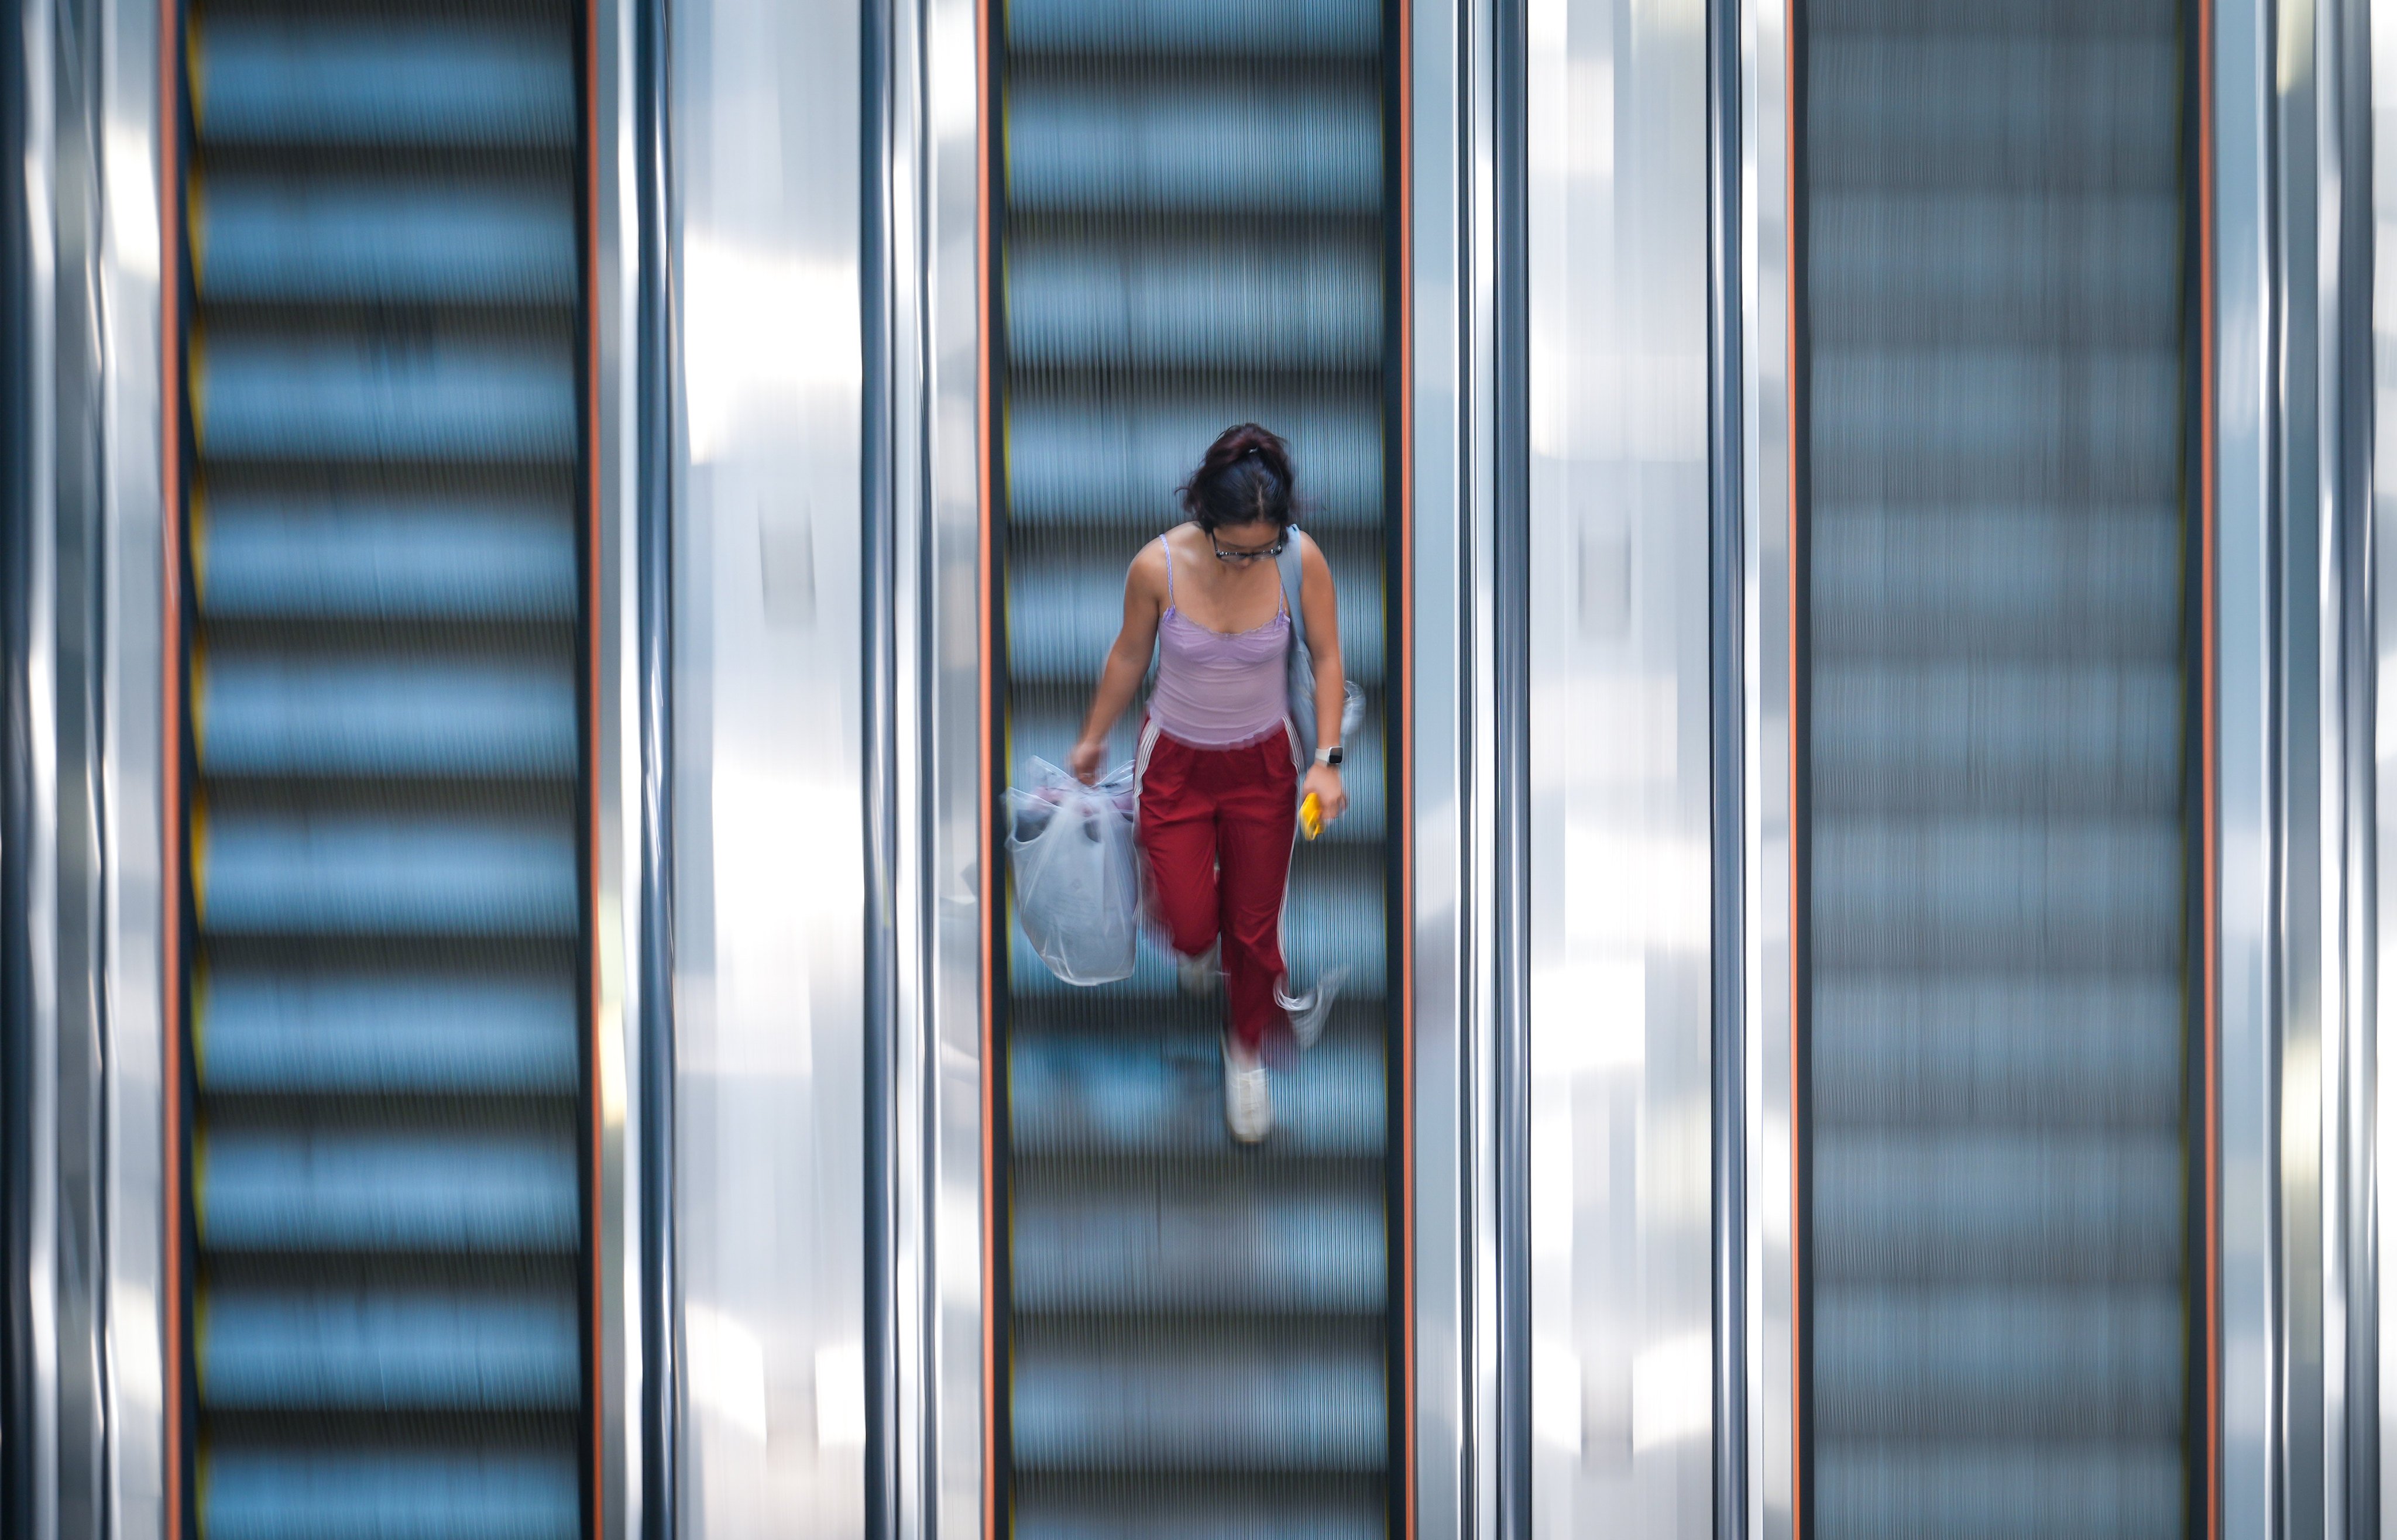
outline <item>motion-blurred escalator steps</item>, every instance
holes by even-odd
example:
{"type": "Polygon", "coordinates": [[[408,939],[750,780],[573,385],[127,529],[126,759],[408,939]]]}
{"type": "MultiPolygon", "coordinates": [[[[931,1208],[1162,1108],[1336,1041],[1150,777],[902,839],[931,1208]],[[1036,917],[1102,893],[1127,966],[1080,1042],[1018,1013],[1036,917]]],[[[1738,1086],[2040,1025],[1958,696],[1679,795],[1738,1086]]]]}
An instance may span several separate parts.
{"type": "Polygon", "coordinates": [[[2184,467],[2191,397],[2184,317],[2187,167],[2182,152],[2189,19],[2166,0],[2085,7],[2013,0],[1971,7],[1815,0],[1805,10],[1804,288],[1808,345],[1808,1076],[1807,1378],[1813,1533],[1831,1540],[1922,1535],[2160,1537],[2191,1533],[2191,1020],[2189,571],[2194,527],[2184,467]]]}
{"type": "Polygon", "coordinates": [[[190,1343],[199,1422],[197,1528],[209,1540],[431,1534],[567,1540],[585,1533],[588,1142],[584,1066],[583,583],[577,511],[581,451],[578,13],[563,2],[307,6],[213,0],[189,18],[191,321],[185,395],[195,455],[187,527],[195,620],[189,662],[191,902],[199,942],[187,983],[196,1120],[190,1149],[190,1213],[198,1246],[190,1343]]]}
{"type": "Polygon", "coordinates": [[[1004,13],[998,283],[1007,742],[1011,763],[1069,746],[1120,614],[1125,565],[1178,518],[1173,492],[1222,428],[1253,419],[1291,440],[1308,529],[1323,546],[1339,585],[1345,662],[1374,704],[1346,766],[1352,813],[1295,857],[1284,942],[1298,983],[1345,965],[1349,986],[1321,1042],[1273,1084],[1279,1126],[1262,1149],[1236,1149],[1224,1131],[1218,1049],[1223,1000],[1184,997],[1169,957],[1148,944],[1131,981],[1091,991],[1057,984],[1011,930],[1006,1019],[1007,1520],[1021,1537],[1386,1535],[1394,1508],[1389,1188],[1390,956],[1383,723],[1389,369],[1384,11],[1377,0],[1010,0],[1004,13]]]}

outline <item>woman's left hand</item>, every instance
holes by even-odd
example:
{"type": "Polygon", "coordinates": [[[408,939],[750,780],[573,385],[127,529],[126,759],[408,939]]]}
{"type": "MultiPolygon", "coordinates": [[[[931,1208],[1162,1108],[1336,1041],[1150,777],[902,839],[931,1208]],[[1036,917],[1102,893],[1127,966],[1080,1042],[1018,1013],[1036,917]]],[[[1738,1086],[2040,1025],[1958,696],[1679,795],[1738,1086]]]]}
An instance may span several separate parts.
{"type": "Polygon", "coordinates": [[[1328,825],[1345,811],[1347,802],[1339,768],[1319,763],[1309,767],[1304,781],[1302,795],[1312,794],[1317,797],[1322,822],[1328,825]]]}

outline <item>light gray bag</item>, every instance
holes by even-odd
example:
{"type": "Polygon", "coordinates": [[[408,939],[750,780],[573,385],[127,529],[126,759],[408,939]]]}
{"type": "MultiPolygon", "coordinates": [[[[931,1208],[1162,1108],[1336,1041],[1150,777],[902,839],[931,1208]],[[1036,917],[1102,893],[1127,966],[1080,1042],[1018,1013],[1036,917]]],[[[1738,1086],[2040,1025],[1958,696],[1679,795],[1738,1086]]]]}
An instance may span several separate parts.
{"type": "Polygon", "coordinates": [[[1013,867],[1016,916],[1036,954],[1063,983],[1085,987],[1129,978],[1135,965],[1141,910],[1134,807],[1136,793],[1132,765],[1123,765],[1091,787],[1045,760],[1033,757],[1024,764],[1025,787],[1009,787],[1005,798],[1011,819],[1006,847],[1013,867]]]}
{"type": "MultiPolygon", "coordinates": [[[[1286,603],[1292,618],[1292,643],[1288,656],[1288,690],[1290,715],[1295,726],[1302,756],[1311,760],[1319,743],[1316,732],[1316,683],[1311,650],[1306,640],[1304,613],[1301,601],[1302,584],[1300,533],[1297,526],[1285,527],[1284,547],[1277,561],[1286,603]]],[[[1340,736],[1344,744],[1353,737],[1362,721],[1364,704],[1362,690],[1352,676],[1344,676],[1345,690],[1340,736]]]]}

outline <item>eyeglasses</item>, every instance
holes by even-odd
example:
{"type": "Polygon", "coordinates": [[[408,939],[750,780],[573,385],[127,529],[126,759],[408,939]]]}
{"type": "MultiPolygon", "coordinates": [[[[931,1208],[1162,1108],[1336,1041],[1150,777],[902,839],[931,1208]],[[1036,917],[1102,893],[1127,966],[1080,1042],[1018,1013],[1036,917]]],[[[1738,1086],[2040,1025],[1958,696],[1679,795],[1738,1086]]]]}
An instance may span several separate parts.
{"type": "Polygon", "coordinates": [[[1256,561],[1276,558],[1286,549],[1288,539],[1286,535],[1266,548],[1225,550],[1210,536],[1214,554],[1219,560],[1238,566],[1246,565],[1256,561]]]}

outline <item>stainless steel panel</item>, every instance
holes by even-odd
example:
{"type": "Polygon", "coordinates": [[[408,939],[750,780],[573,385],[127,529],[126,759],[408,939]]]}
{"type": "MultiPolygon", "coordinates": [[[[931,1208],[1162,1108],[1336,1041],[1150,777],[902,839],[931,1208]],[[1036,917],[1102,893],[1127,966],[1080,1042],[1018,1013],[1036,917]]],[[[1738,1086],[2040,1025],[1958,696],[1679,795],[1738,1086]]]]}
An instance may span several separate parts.
{"type": "Polygon", "coordinates": [[[1707,387],[1710,674],[1710,1118],[1713,1532],[1718,1540],[1744,1540],[1748,1533],[1748,1281],[1750,1275],[1746,1093],[1748,1055],[1745,950],[1749,927],[1747,889],[1747,507],[1742,216],[1748,200],[1741,134],[1745,39],[1735,7],[1709,5],[1706,10],[1705,106],[1707,124],[1708,328],[1707,387]]]}
{"type": "Polygon", "coordinates": [[[2273,1249],[2283,1292],[2276,1316],[2283,1373],[2275,1432],[2282,1481],[2278,1522],[2290,1537],[2325,1533],[2324,1455],[2332,1440],[2326,1414],[2333,1391],[2325,1260],[2336,1232],[2325,1223],[2337,1179],[2328,1146],[2337,1130],[2324,1115],[2336,1106],[2342,1009],[2336,911],[2329,900],[2338,865],[2328,844],[2338,815],[2333,769],[2339,718],[2324,709],[2337,669],[2323,642],[2337,625],[2337,595],[2332,581],[2333,514],[2323,474],[2326,408],[2320,353],[2327,265],[2319,212],[2325,168],[2316,126],[2323,85],[2315,54],[2320,7],[2275,16],[2272,186],[2276,328],[2274,350],[2275,642],[2270,681],[2280,716],[2276,736],[2277,942],[2281,965],[2276,1000],[2277,1229],[2273,1249]]]}
{"type": "Polygon", "coordinates": [[[2356,1533],[2377,1513],[2377,1374],[2364,1363],[2377,1321],[2359,1309],[2372,1284],[2373,1240],[2360,1189],[2366,1184],[2373,1118],[2367,918],[2371,868],[2363,833],[2372,804],[2362,763],[2369,732],[2369,353],[2365,344],[2372,256],[2364,173],[2369,162],[2364,5],[2328,0],[2299,14],[2281,11],[2275,60],[2278,288],[2284,316],[2278,374],[2283,619],[2279,634],[2285,871],[2281,939],[2288,963],[2282,998],[2281,1265],[2288,1290],[2281,1319],[2288,1368],[2282,1432],[2286,1478],[2282,1520],[2289,1534],[2356,1533]]]}
{"type": "Polygon", "coordinates": [[[109,1514],[108,1252],[103,1232],[109,1205],[102,965],[107,920],[100,825],[105,747],[100,716],[107,651],[103,598],[108,443],[103,435],[107,340],[100,325],[100,267],[106,201],[101,194],[101,40],[91,12],[47,9],[32,61],[43,89],[28,91],[43,116],[32,128],[47,162],[27,179],[29,195],[47,194],[47,219],[34,227],[34,260],[47,265],[47,305],[34,322],[46,335],[44,456],[34,516],[48,535],[50,770],[55,835],[46,875],[51,902],[47,937],[52,1001],[33,1051],[48,1060],[44,1079],[54,1088],[44,1147],[48,1161],[47,1285],[53,1308],[45,1399],[52,1420],[42,1477],[55,1533],[96,1533],[109,1514]]]}
{"type": "MultiPolygon", "coordinates": [[[[943,1179],[979,1209],[979,1161],[939,1163],[931,980],[939,899],[927,864],[931,726],[940,711],[960,703],[933,694],[928,637],[935,594],[928,583],[930,325],[927,304],[930,143],[923,7],[893,2],[881,11],[875,199],[881,220],[877,311],[868,357],[880,356],[882,378],[869,382],[874,406],[888,412],[872,475],[888,466],[882,531],[874,556],[890,563],[889,637],[874,636],[892,681],[889,725],[872,748],[887,757],[888,839],[890,995],[884,1006],[889,1085],[881,1089],[887,1168],[891,1364],[882,1384],[894,1403],[883,1416],[891,1444],[877,1477],[892,1488],[885,1510],[867,1517],[911,1539],[936,1533],[944,1498],[954,1489],[971,1505],[980,1473],[979,1378],[953,1386],[944,1375],[934,1269],[943,1179]],[[963,1447],[947,1471],[938,1462],[960,1440],[963,1447]]],[[[970,778],[973,755],[970,731],[960,751],[970,778]]],[[[970,1507],[957,1533],[971,1533],[977,1518],[970,1507]]],[[[961,575],[967,596],[977,592],[970,564],[961,575]]],[[[972,992],[979,973],[970,968],[958,987],[972,992]]],[[[971,288],[965,317],[971,347],[971,288]]],[[[971,181],[966,182],[965,208],[973,208],[971,181]]],[[[950,690],[971,690],[952,674],[950,690]]],[[[980,1320],[978,1294],[968,1320],[980,1320]]],[[[975,118],[967,114],[968,150],[975,118]]]]}
{"type": "Polygon", "coordinates": [[[2278,1118],[2273,1103],[2280,985],[2273,888],[2279,855],[2273,814],[2271,663],[2272,427],[2276,300],[2270,286],[2271,219],[2265,118],[2271,84],[2271,7],[2245,0],[2217,0],[2213,15],[2214,64],[2216,554],[2217,998],[2218,1172],[2221,1533],[2236,1540],[2274,1534],[2280,1500],[2276,1459],[2282,1363],[2277,1346],[2276,1191],[2278,1118]]]}
{"type": "Polygon", "coordinates": [[[1711,650],[1708,537],[1707,10],[1699,1],[1532,0],[1529,9],[1530,507],[1531,1212],[1533,1533],[1569,1536],[1613,1524],[1651,1536],[1711,1533],[1711,650]]]}
{"type": "Polygon", "coordinates": [[[159,7],[134,0],[105,0],[83,20],[100,23],[96,164],[101,204],[92,319],[104,368],[97,381],[99,482],[97,718],[95,893],[100,933],[95,1015],[101,1055],[100,1136],[104,1335],[99,1359],[106,1444],[103,1524],[119,1535],[159,1533],[167,1521],[170,1484],[167,1395],[175,1378],[162,1331],[173,1279],[166,1271],[164,952],[169,900],[164,886],[166,750],[162,714],[164,461],[168,400],[161,380],[162,260],[159,7]]]}
{"type": "Polygon", "coordinates": [[[899,1239],[903,1332],[901,1400],[915,1427],[903,1433],[901,1533],[971,1537],[994,1520],[985,1412],[987,1387],[986,1033],[984,951],[998,873],[987,870],[984,680],[982,279],[986,7],[973,0],[924,0],[894,7],[891,305],[907,336],[892,351],[897,657],[900,842],[898,901],[902,996],[897,1011],[900,1175],[907,1181],[899,1239]]]}
{"type": "Polygon", "coordinates": [[[1746,1154],[1748,1492],[1749,1533],[1759,1540],[1779,1540],[1794,1532],[1796,1499],[1794,1193],[1791,974],[1790,540],[1793,422],[1791,418],[1789,0],[1742,0],[1739,10],[1742,82],[1740,119],[1742,174],[1740,244],[1743,465],[1746,507],[1742,662],[1744,671],[1743,942],[1746,1154]]]}
{"type": "Polygon", "coordinates": [[[1482,1157],[1493,1111],[1485,987],[1476,969],[1477,905],[1489,890],[1475,855],[1488,847],[1486,807],[1472,800],[1491,774],[1477,726],[1466,717],[1477,690],[1475,652],[1465,635],[1476,569],[1476,510],[1488,508],[1494,229],[1487,195],[1494,127],[1490,91],[1493,20],[1489,7],[1411,7],[1410,230],[1412,361],[1413,685],[1413,883],[1415,1191],[1415,1532],[1428,1536],[1494,1533],[1495,1480],[1482,1451],[1497,1449],[1494,1322],[1490,1309],[1494,1214],[1492,1164],[1482,1157]]]}
{"type": "Polygon", "coordinates": [[[681,323],[673,592],[676,979],[676,1214],[684,1387],[678,1526],[692,1535],[850,1534],[863,1527],[865,1429],[863,1064],[864,882],[860,536],[860,38],[854,11],[717,0],[672,8],[675,301],[681,323]]]}
{"type": "Polygon", "coordinates": [[[596,1236],[600,1359],[593,1388],[600,1438],[599,1501],[606,1540],[643,1534],[648,1493],[639,1453],[647,1386],[655,1369],[644,1355],[645,1147],[652,1067],[641,1046],[644,1009],[652,995],[674,987],[649,964],[658,955],[641,897],[658,881],[644,837],[644,792],[649,781],[641,707],[645,685],[640,581],[646,561],[636,494],[642,471],[638,409],[642,358],[637,301],[644,269],[636,181],[638,142],[627,131],[640,87],[632,33],[637,7],[626,0],[593,0],[593,81],[596,164],[596,246],[588,270],[589,301],[597,349],[595,435],[600,556],[592,599],[599,687],[594,865],[599,1132],[600,1215],[596,1236]]]}
{"type": "Polygon", "coordinates": [[[0,656],[16,677],[3,690],[24,740],[9,745],[9,821],[0,831],[0,857],[15,877],[17,904],[0,920],[19,931],[6,940],[7,961],[23,971],[7,984],[7,1063],[16,1078],[4,1115],[17,1121],[7,1145],[7,1262],[23,1279],[8,1301],[10,1331],[20,1332],[4,1393],[16,1447],[6,1452],[12,1489],[0,1520],[24,1526],[31,1540],[50,1540],[59,1533],[61,1413],[60,1119],[60,767],[82,757],[61,739],[56,381],[59,220],[53,10],[37,2],[20,7],[11,111],[16,117],[0,140],[21,153],[23,174],[11,235],[21,230],[24,243],[0,268],[18,288],[5,301],[19,320],[20,352],[0,364],[21,371],[8,404],[16,415],[7,436],[19,452],[0,515],[7,524],[10,627],[0,637],[0,656]]]}
{"type": "Polygon", "coordinates": [[[2326,522],[2323,711],[2336,729],[2325,735],[2324,788],[2337,816],[2324,827],[2326,933],[2337,996],[2336,1076],[2326,1105],[2325,1280],[2325,1532],[2362,1533],[2379,1524],[2379,1377],[2377,1372],[2377,1247],[2372,1218],[2372,1168],[2377,1133],[2374,937],[2373,720],[2372,301],[2374,247],[2372,224],[2369,0],[2337,0],[2318,9],[2313,45],[2318,84],[2317,139],[2323,164],[2316,217],[2324,256],[2317,343],[2322,394],[2322,505],[2326,522]]]}
{"type": "MultiPolygon", "coordinates": [[[[2370,318],[2366,377],[2350,382],[2352,388],[2368,388],[2369,609],[2373,651],[2368,664],[2370,730],[2362,749],[2371,766],[2369,842],[2373,884],[2367,891],[2368,934],[2370,991],[2358,1016],[2359,1029],[2374,1050],[2369,1085],[2377,1136],[2397,1093],[2397,902],[2381,888],[2381,875],[2397,870],[2397,285],[2383,280],[2379,263],[2397,249],[2397,181],[2377,170],[2397,164],[2397,4],[2373,0],[2368,8],[2368,143],[2371,278],[2366,302],[2370,318]]],[[[2380,1413],[2397,1385],[2397,1288],[2377,1262],[2397,1221],[2397,1140],[2375,1137],[2359,1175],[2364,1203],[2363,1242],[2372,1248],[2370,1283],[2351,1303],[2360,1329],[2371,1332],[2370,1353],[2360,1367],[2375,1380],[2378,1398],[2369,1427],[2377,1461],[2377,1511],[2360,1511],[2350,1531],[2397,1536],[2397,1507],[2385,1499],[2388,1472],[2397,1468],[2397,1425],[2380,1413]]]]}
{"type": "Polygon", "coordinates": [[[887,1118],[891,1325],[889,1514],[900,1536],[977,1535],[985,1521],[984,1127],[981,692],[979,227],[984,77],[973,0],[894,1],[881,18],[877,201],[881,213],[877,404],[887,411],[890,727],[891,976],[887,1118]]]}

